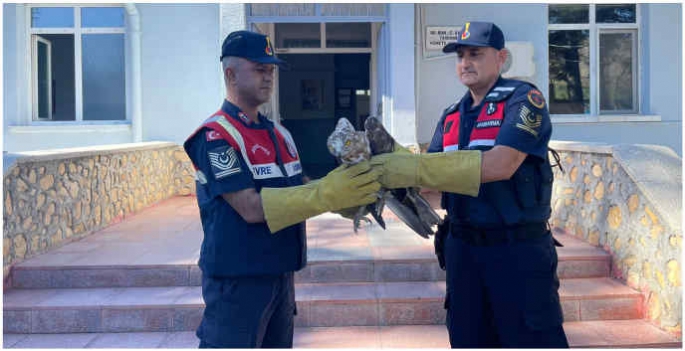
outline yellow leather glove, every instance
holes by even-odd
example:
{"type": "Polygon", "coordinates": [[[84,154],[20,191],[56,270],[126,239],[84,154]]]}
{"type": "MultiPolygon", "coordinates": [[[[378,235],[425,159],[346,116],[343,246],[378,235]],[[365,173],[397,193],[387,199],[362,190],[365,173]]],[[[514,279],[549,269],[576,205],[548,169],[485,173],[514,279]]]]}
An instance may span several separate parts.
{"type": "Polygon", "coordinates": [[[317,181],[311,182],[304,185],[282,188],[262,188],[261,193],[262,206],[267,224],[272,234],[284,228],[325,212],[369,204],[375,201],[380,185],[377,179],[380,174],[379,170],[372,170],[368,161],[364,161],[352,166],[342,165],[330,172],[324,177],[317,181]]]}
{"type": "Polygon", "coordinates": [[[441,191],[473,196],[477,196],[480,188],[481,170],[481,152],[476,150],[461,151],[424,154],[411,154],[396,152],[374,156],[370,160],[371,165],[382,170],[379,180],[383,187],[391,189],[409,187],[426,187],[441,191]]]}

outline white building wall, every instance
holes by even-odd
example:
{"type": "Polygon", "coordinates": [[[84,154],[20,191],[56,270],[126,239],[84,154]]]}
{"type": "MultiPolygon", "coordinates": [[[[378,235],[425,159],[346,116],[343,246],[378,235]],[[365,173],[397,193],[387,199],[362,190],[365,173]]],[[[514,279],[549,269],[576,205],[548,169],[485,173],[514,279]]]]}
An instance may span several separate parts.
{"type": "Polygon", "coordinates": [[[234,31],[247,29],[246,4],[242,3],[222,3],[220,6],[220,39],[223,43],[223,39],[230,33],[234,31]]]}
{"type": "Polygon", "coordinates": [[[5,130],[10,125],[17,124],[17,119],[19,112],[18,100],[21,92],[17,88],[18,75],[20,67],[18,63],[17,40],[18,33],[17,30],[17,4],[3,4],[3,63],[4,67],[3,72],[3,122],[5,130]]]}
{"type": "Polygon", "coordinates": [[[417,143],[416,134],[417,118],[415,100],[415,83],[414,74],[415,70],[414,57],[414,32],[413,28],[414,18],[414,4],[389,4],[389,54],[388,58],[389,70],[389,81],[390,109],[389,109],[391,125],[389,127],[390,132],[398,142],[404,145],[417,143]]]}
{"type": "Polygon", "coordinates": [[[222,103],[220,51],[221,43],[219,36],[219,4],[144,4],[138,4],[138,8],[141,16],[142,38],[142,81],[143,141],[167,141],[182,143],[199,126],[201,122],[219,109],[222,103]]]}

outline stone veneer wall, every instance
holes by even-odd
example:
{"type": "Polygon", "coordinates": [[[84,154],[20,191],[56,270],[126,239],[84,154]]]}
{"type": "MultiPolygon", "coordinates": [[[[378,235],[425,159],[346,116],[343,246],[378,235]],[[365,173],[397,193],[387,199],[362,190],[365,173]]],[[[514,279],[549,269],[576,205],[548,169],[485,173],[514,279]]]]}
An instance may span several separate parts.
{"type": "Polygon", "coordinates": [[[71,149],[54,150],[7,155],[4,162],[15,161],[3,171],[4,194],[3,255],[3,279],[7,279],[11,266],[28,258],[55,248],[122,220],[123,218],[159,201],[177,195],[188,195],[195,192],[194,173],[190,161],[181,146],[168,142],[147,142],[141,143],[71,149]]]}
{"type": "Polygon", "coordinates": [[[583,143],[553,142],[549,145],[560,153],[564,174],[555,167],[555,179],[552,203],[552,225],[605,250],[612,255],[612,276],[644,294],[644,310],[646,319],[679,337],[682,329],[682,289],[681,285],[682,241],[681,212],[682,204],[682,160],[669,148],[651,145],[607,145],[583,143]]]}
{"type": "MultiPolygon", "coordinates": [[[[682,241],[683,234],[681,225],[682,207],[682,160],[669,148],[651,145],[610,145],[594,143],[560,142],[551,141],[550,146],[559,152],[565,173],[554,167],[555,178],[552,202],[552,226],[563,230],[610,253],[612,257],[612,276],[644,294],[644,316],[654,324],[680,338],[682,333],[682,289],[681,285],[682,241]]],[[[421,144],[420,151],[425,152],[429,144],[421,144]]]]}

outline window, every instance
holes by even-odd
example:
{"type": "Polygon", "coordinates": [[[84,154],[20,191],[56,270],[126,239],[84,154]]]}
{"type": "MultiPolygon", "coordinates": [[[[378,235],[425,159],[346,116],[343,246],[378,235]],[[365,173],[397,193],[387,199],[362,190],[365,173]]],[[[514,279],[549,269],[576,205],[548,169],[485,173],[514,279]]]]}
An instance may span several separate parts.
{"type": "Polygon", "coordinates": [[[636,4],[550,4],[548,8],[549,24],[548,30],[549,60],[549,108],[551,114],[578,115],[623,114],[639,113],[638,88],[638,13],[636,4]]]}
{"type": "Polygon", "coordinates": [[[277,50],[282,49],[317,49],[321,48],[336,49],[363,49],[366,51],[371,48],[371,23],[366,22],[350,23],[275,23],[276,42],[275,46],[277,50]]]}
{"type": "Polygon", "coordinates": [[[110,121],[126,119],[125,76],[125,9],[121,7],[100,5],[96,7],[30,7],[32,101],[32,115],[34,121],[110,121]]]}

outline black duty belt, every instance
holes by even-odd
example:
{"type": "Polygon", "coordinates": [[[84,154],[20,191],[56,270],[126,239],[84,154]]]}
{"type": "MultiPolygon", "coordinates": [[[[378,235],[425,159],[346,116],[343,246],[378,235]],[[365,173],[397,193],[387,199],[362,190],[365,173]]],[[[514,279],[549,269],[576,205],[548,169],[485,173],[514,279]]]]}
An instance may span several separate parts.
{"type": "Polygon", "coordinates": [[[550,232],[546,223],[540,223],[526,224],[509,227],[484,229],[465,225],[458,223],[450,225],[450,235],[459,238],[469,244],[476,246],[493,246],[525,241],[539,238],[546,235],[550,232]]]}

